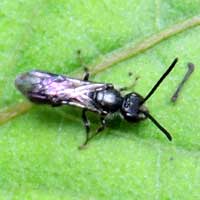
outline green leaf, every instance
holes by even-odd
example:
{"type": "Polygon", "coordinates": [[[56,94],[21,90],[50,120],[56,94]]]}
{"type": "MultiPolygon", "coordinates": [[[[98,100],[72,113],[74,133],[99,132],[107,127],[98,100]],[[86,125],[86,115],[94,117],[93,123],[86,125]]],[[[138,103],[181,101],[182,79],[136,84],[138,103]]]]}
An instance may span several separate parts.
{"type": "MultiPolygon", "coordinates": [[[[59,0],[61,1],[1,0],[0,5],[0,121],[0,199],[125,199],[198,199],[200,183],[200,144],[199,124],[200,118],[199,83],[200,75],[199,71],[200,33],[199,21],[200,1],[179,0],[169,1],[97,1],[93,0],[83,1],[59,0]],[[62,74],[80,74],[83,68],[77,58],[77,50],[81,50],[83,62],[90,66],[90,70],[97,74],[92,77],[92,81],[108,82],[113,83],[117,88],[132,84],[136,76],[140,77],[135,87],[131,89],[145,96],[155,83],[168,67],[175,57],[180,57],[177,66],[147,103],[148,107],[152,114],[173,135],[173,141],[169,143],[162,134],[149,120],[136,124],[132,124],[116,118],[108,122],[108,127],[104,133],[92,140],[86,149],[80,151],[77,147],[84,141],[85,133],[81,120],[81,110],[77,108],[64,107],[54,108],[46,106],[32,106],[24,102],[25,98],[15,89],[14,82],[16,76],[20,73],[34,69],[39,69],[62,74]],[[170,103],[170,98],[184,75],[186,71],[188,61],[194,63],[196,67],[194,73],[184,87],[176,104],[170,103]],[[129,72],[133,73],[132,77],[127,76],[129,72]],[[138,45],[143,50],[137,50],[138,45]]],[[[93,133],[98,126],[98,115],[89,114],[93,133]]]]}

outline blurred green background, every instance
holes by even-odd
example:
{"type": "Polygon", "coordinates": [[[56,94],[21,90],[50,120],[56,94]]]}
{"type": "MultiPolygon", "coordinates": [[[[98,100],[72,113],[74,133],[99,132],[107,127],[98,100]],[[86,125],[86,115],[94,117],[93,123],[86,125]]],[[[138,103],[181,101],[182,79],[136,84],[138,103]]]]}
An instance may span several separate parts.
{"type": "MultiPolygon", "coordinates": [[[[147,104],[152,114],[174,135],[171,144],[149,120],[136,124],[130,124],[118,118],[110,121],[107,130],[101,135],[92,140],[86,149],[81,151],[76,148],[84,141],[85,133],[81,119],[81,109],[66,107],[53,108],[46,106],[34,106],[26,113],[0,125],[0,199],[116,199],[199,199],[200,177],[200,116],[199,85],[200,75],[199,71],[200,61],[199,57],[200,49],[200,27],[196,26],[162,41],[150,49],[131,58],[117,64],[92,77],[92,81],[111,82],[117,87],[130,85],[136,76],[140,77],[134,90],[143,95],[147,93],[173,60],[175,57],[179,57],[179,62],[174,70],[147,104]],[[170,98],[186,71],[186,62],[193,62],[196,67],[195,72],[185,86],[176,104],[170,103],[170,98]],[[132,77],[127,76],[129,72],[133,73],[132,77]]],[[[17,74],[34,69],[39,69],[62,74],[80,74],[83,68],[77,58],[77,50],[81,50],[84,63],[90,64],[110,53],[126,46],[133,45],[176,24],[200,15],[200,0],[164,0],[149,1],[129,0],[125,1],[115,0],[101,1],[91,0],[83,1],[61,0],[57,1],[49,0],[0,0],[0,115],[4,114],[4,109],[26,100],[14,87],[14,81],[17,74]]],[[[93,132],[98,126],[98,116],[90,114],[91,123],[93,132]]]]}

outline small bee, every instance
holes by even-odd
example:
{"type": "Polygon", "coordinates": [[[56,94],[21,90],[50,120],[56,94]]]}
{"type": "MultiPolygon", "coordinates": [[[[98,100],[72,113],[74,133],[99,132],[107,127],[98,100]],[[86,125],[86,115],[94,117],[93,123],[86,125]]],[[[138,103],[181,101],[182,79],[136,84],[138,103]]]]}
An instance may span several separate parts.
{"type": "Polygon", "coordinates": [[[176,58],[154,86],[147,95],[143,97],[139,94],[135,92],[128,93],[124,96],[120,93],[121,91],[114,88],[113,84],[101,83],[93,82],[89,81],[89,74],[86,69],[85,74],[83,80],[67,77],[67,76],[50,73],[38,70],[34,70],[20,75],[16,78],[15,83],[16,86],[22,94],[23,94],[31,101],[35,103],[45,104],[49,104],[53,106],[69,105],[78,107],[82,108],[82,118],[84,125],[86,129],[86,138],[83,145],[87,144],[89,140],[102,131],[103,131],[106,126],[106,118],[110,115],[117,112],[121,114],[122,118],[130,122],[138,122],[147,118],[149,119],[165,134],[169,141],[171,141],[172,137],[168,131],[162,126],[158,122],[149,112],[144,104],[152,95],[156,90],[163,80],[164,80],[174,67],[178,60],[178,58],[176,58]],[[100,116],[101,126],[97,129],[96,134],[90,135],[90,124],[86,114],[87,111],[97,112],[100,116]]]}

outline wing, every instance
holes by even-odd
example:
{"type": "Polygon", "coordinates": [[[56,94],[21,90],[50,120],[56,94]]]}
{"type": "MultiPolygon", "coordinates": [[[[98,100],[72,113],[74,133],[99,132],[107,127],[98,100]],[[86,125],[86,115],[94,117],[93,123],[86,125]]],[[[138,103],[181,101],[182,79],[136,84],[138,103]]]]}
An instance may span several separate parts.
{"type": "Polygon", "coordinates": [[[77,79],[70,78],[66,76],[54,74],[36,70],[28,72],[17,77],[15,83],[16,87],[30,100],[36,103],[41,103],[50,104],[54,106],[57,106],[65,104],[76,106],[83,108],[87,108],[89,110],[96,112],[101,112],[101,109],[97,107],[94,100],[92,98],[92,94],[96,91],[100,91],[112,86],[110,84],[96,83],[88,81],[84,81],[77,79]]]}

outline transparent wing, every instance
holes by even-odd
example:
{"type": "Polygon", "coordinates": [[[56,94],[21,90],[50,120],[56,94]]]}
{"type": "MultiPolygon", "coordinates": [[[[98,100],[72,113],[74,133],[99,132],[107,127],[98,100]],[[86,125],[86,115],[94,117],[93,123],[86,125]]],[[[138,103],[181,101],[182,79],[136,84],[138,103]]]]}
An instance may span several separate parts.
{"type": "Polygon", "coordinates": [[[29,99],[34,102],[38,103],[42,103],[51,104],[55,106],[58,105],[67,104],[80,107],[89,109],[89,110],[97,112],[101,112],[95,103],[92,98],[92,93],[96,91],[100,91],[105,89],[109,86],[107,84],[90,82],[91,81],[84,81],[77,79],[70,78],[66,76],[54,74],[36,70],[18,76],[15,82],[17,88],[29,99]]]}

